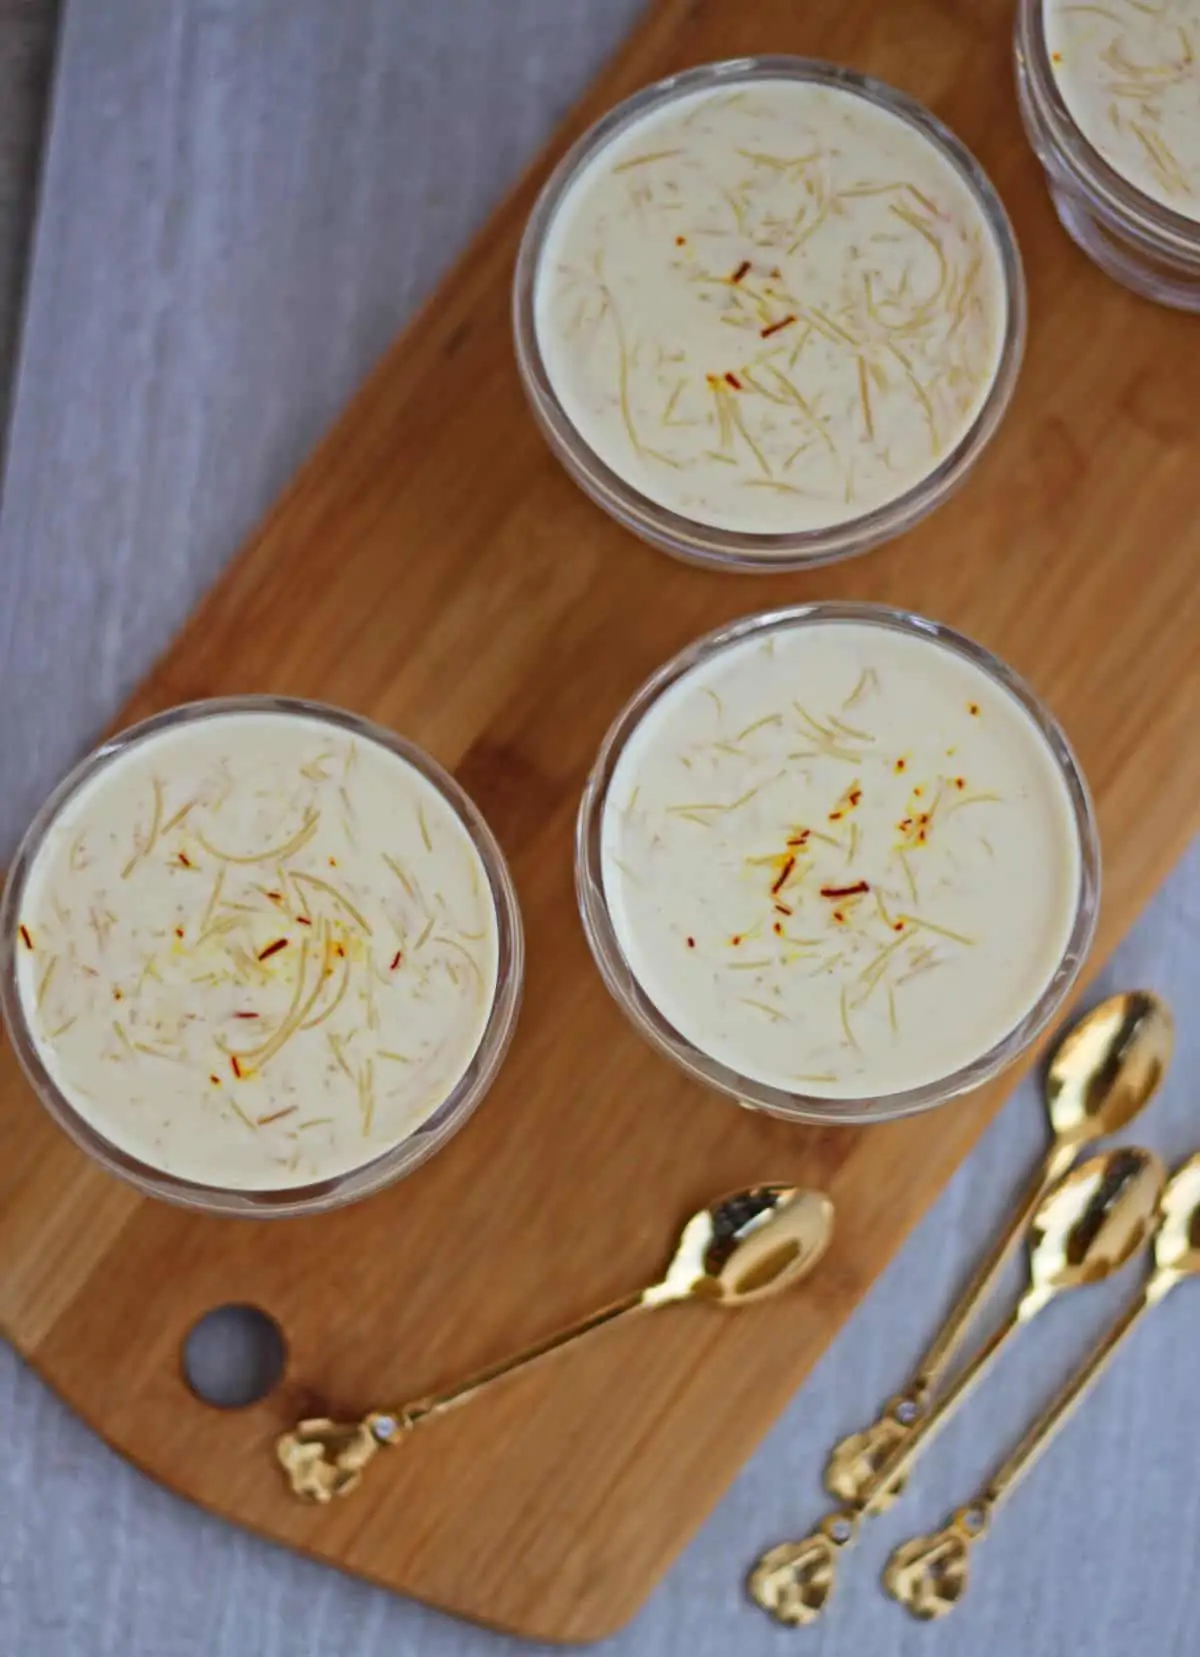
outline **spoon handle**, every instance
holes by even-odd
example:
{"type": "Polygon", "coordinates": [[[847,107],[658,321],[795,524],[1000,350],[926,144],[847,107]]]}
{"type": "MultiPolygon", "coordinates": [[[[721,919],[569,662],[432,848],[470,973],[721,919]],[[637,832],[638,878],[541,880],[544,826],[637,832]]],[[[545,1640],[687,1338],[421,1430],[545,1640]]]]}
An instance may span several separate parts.
{"type": "Polygon", "coordinates": [[[324,1503],[353,1492],[361,1482],[366,1468],[382,1448],[399,1442],[416,1424],[466,1402],[492,1383],[622,1317],[663,1303],[644,1290],[611,1304],[518,1353],[477,1372],[452,1387],[392,1409],[373,1410],[358,1421],[345,1422],[324,1418],[305,1419],[276,1438],[275,1452],[294,1494],[303,1500],[324,1503]]]}
{"type": "MultiPolygon", "coordinates": [[[[1008,1223],[977,1266],[912,1375],[904,1391],[889,1401],[881,1415],[870,1427],[841,1439],[830,1453],[825,1476],[826,1488],[838,1499],[854,1503],[876,1480],[880,1470],[916,1426],[960,1347],[980,1307],[990,1295],[997,1278],[1027,1229],[1039,1202],[1056,1179],[1065,1172],[1076,1154],[1075,1147],[1058,1139],[1050,1147],[1008,1223]]],[[[894,1499],[903,1485],[902,1476],[879,1498],[875,1510],[880,1511],[894,1499]]]]}
{"type": "Polygon", "coordinates": [[[887,1506],[892,1488],[905,1478],[914,1463],[976,1389],[1007,1342],[1030,1315],[1021,1302],[980,1346],[952,1383],[928,1410],[916,1420],[884,1461],[856,1504],[863,1514],[879,1513],[887,1506]]]}
{"type": "Polygon", "coordinates": [[[974,1498],[960,1508],[940,1531],[911,1539],[895,1548],[882,1575],[888,1593],[922,1621],[944,1615],[958,1603],[969,1584],[969,1554],[988,1531],[993,1514],[1010,1496],[1084,1399],[1132,1328],[1170,1285],[1158,1272],[1150,1278],[1141,1293],[1113,1323],[1046,1408],[1039,1414],[1011,1453],[974,1498]]]}
{"type": "Polygon", "coordinates": [[[920,1362],[912,1378],[909,1391],[920,1400],[936,1391],[948,1367],[961,1345],[976,1314],[993,1289],[998,1276],[1024,1235],[1041,1200],[1057,1179],[1069,1169],[1077,1153],[1076,1145],[1057,1140],[1052,1143],[1007,1224],[977,1266],[920,1362]]]}
{"type": "Polygon", "coordinates": [[[1049,1404],[1035,1420],[1014,1449],[993,1475],[984,1494],[988,1509],[993,1510],[1009,1497],[1074,1412],[1100,1376],[1131,1329],[1159,1297],[1155,1290],[1159,1281],[1157,1273],[1148,1280],[1137,1298],[1116,1319],[1049,1404]]]}
{"type": "Polygon", "coordinates": [[[639,1291],[606,1306],[513,1355],[489,1365],[450,1387],[412,1402],[391,1413],[407,1427],[464,1404],[493,1383],[579,1340],[598,1329],[636,1312],[652,1307],[656,1302],[648,1298],[646,1291],[639,1291]]]}
{"type": "Polygon", "coordinates": [[[787,1626],[807,1626],[818,1620],[836,1586],[838,1559],[855,1542],[862,1519],[886,1507],[896,1483],[979,1383],[1001,1349],[1027,1316],[1018,1306],[981,1347],[934,1408],[906,1434],[854,1500],[824,1518],[812,1533],[798,1541],[778,1544],[759,1557],[746,1583],[751,1598],[775,1620],[787,1626]]]}

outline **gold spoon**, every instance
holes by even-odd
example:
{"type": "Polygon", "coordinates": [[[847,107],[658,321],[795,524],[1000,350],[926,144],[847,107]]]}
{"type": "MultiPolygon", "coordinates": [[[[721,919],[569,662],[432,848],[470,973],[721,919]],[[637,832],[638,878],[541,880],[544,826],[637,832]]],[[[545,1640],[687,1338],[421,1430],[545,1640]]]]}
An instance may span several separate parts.
{"type": "Polygon", "coordinates": [[[803,1279],[823,1256],[832,1235],[833,1205],[822,1193],[772,1183],[725,1196],[694,1215],[684,1228],[665,1278],[594,1313],[575,1324],[445,1390],[387,1411],[372,1411],[356,1423],[340,1423],[325,1419],[305,1420],[278,1438],[275,1450],[297,1497],[323,1503],[356,1487],[364,1469],[381,1447],[397,1442],[417,1424],[467,1402],[496,1381],[617,1319],[678,1301],[701,1299],[723,1307],[740,1307],[783,1291],[803,1279]]]}
{"type": "MultiPolygon", "coordinates": [[[[1047,1189],[1072,1166],[1082,1148],[1127,1126],[1151,1100],[1170,1061],[1173,1043],[1173,1019],[1165,1003],[1148,991],[1132,991],[1110,997],[1091,1010],[1061,1041],[1047,1068],[1044,1090],[1052,1137],[1041,1163],[1008,1226],[975,1271],[902,1393],[890,1400],[874,1425],[837,1443],[826,1467],[826,1489],[839,1500],[854,1502],[925,1413],[982,1302],[986,1299],[1047,1189]]],[[[881,1511],[904,1485],[901,1479],[876,1504],[881,1511]]]]}
{"type": "Polygon", "coordinates": [[[920,1619],[934,1619],[952,1610],[968,1586],[970,1548],[987,1532],[994,1512],[1008,1498],[1088,1392],[1137,1320],[1185,1278],[1200,1275],[1200,1155],[1194,1155],[1178,1169],[1164,1190],[1160,1204],[1160,1227],[1154,1243],[1155,1264],[1138,1297],[1118,1318],[974,1500],[960,1508],[942,1531],[906,1542],[894,1551],[883,1574],[888,1592],[920,1619]]]}
{"type": "Polygon", "coordinates": [[[1165,1175],[1160,1159],[1147,1150],[1124,1148],[1097,1155],[1063,1177],[1041,1200],[1030,1227],[1029,1284],[1013,1312],[985,1342],[949,1388],[893,1452],[858,1498],[823,1519],[815,1532],[799,1542],[781,1544],[762,1555],[747,1583],[752,1598],[778,1621],[792,1625],[810,1624],[819,1617],[835,1585],[836,1555],[855,1540],[862,1518],[885,1507],[887,1493],[976,1387],[1009,1338],[1061,1293],[1106,1279],[1129,1261],[1151,1235],[1165,1175]]]}

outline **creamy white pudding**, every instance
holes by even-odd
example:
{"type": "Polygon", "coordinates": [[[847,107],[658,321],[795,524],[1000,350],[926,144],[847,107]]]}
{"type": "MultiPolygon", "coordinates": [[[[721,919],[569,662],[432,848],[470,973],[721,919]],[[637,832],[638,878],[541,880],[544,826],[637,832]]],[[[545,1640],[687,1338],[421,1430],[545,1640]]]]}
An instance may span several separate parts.
{"type": "Polygon", "coordinates": [[[1200,217],[1200,0],[1103,0],[1102,4],[1071,3],[1067,0],[1044,0],[1042,16],[1046,48],[1056,86],[1078,130],[1113,170],[1150,199],[1195,221],[1200,217]]]}
{"type": "Polygon", "coordinates": [[[70,1109],[119,1150],[177,1179],[238,1191],[282,1190],[335,1179],[400,1145],[450,1097],[478,1050],[497,991],[498,913],[480,851],[450,801],[413,765],[388,747],[320,717],[274,711],[228,711],[165,727],[129,745],[70,794],[32,855],[11,939],[20,1007],[38,1057],[70,1109]]]}
{"type": "Polygon", "coordinates": [[[546,230],[534,277],[533,322],[546,379],[565,416],[594,455],[647,500],[699,524],[745,534],[809,534],[858,519],[910,492],[954,453],[980,415],[1001,367],[1010,317],[1002,250],[972,181],[924,131],[859,91],[810,79],[764,76],[750,82],[668,97],[616,132],[566,184],[546,230]]]}
{"type": "Polygon", "coordinates": [[[654,699],[627,737],[609,777],[600,820],[600,872],[612,933],[628,968],[663,1018],[697,1051],[746,1078],[789,1093],[833,1100],[882,1098],[944,1079],[987,1053],[1027,1016],[1063,961],[1081,899],[1081,830],[1060,761],[1026,709],[1008,689],[946,643],[879,623],[811,620],[737,640],[702,659],[654,699]]]}

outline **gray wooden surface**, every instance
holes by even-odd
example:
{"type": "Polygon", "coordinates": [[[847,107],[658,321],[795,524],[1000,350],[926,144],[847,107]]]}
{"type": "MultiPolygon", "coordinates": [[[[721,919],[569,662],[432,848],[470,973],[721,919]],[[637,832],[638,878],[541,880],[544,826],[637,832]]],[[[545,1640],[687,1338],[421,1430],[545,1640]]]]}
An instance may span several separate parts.
{"type": "MultiPolygon", "coordinates": [[[[69,0],[0,527],[0,858],[42,793],[107,719],[366,371],[637,12],[635,0],[408,0],[69,0]]],[[[769,1657],[795,1646],[821,1656],[1050,1657],[1087,1648],[1090,1657],[1196,1657],[1195,1538],[1200,1527],[1193,1412],[1200,1291],[1182,1290],[1143,1327],[1091,1403],[982,1546],[969,1599],[946,1625],[918,1628],[878,1591],[877,1569],[896,1540],[941,1521],[1060,1377],[1131,1284],[1114,1284],[1056,1307],[928,1458],[908,1499],[869,1532],[826,1623],[815,1634],[780,1634],[741,1600],[740,1574],[761,1544],[807,1528],[823,1509],[817,1476],[825,1449],[840,1433],[862,1424],[901,1379],[968,1259],[1000,1217],[1041,1141],[1037,1096],[1027,1087],[1010,1104],[639,1619],[610,1646],[615,1657],[769,1657]]],[[[100,1446],[5,1348],[0,1351],[0,1657],[482,1657],[518,1648],[240,1535],[158,1490],[100,1446]]],[[[1200,858],[1194,851],[1119,954],[1106,983],[1146,982],[1171,996],[1182,1017],[1180,1058],[1143,1137],[1174,1158],[1200,1144],[1200,1043],[1193,1016],[1200,973],[1200,858]]]]}

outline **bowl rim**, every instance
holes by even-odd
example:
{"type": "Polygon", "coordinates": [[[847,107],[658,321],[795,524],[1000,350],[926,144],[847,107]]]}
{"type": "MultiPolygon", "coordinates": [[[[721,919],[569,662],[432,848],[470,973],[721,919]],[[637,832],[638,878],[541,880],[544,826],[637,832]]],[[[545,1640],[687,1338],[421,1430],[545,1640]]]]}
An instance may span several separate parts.
{"type": "Polygon", "coordinates": [[[576,893],[585,935],[605,986],[642,1036],[691,1075],[748,1106],[788,1120],[816,1124],[862,1124],[920,1113],[983,1084],[1020,1056],[1055,1017],[1078,976],[1093,941],[1099,911],[1101,872],[1099,839],[1091,796],[1069,741],[1055,717],[1024,679],[980,644],[944,624],[903,608],[859,602],[818,601],[753,613],[708,632],[677,653],[646,680],[611,723],[585,785],[576,824],[576,893]],[[1061,959],[1030,1009],[986,1051],[953,1072],[890,1095],[833,1098],[783,1090],[746,1076],[707,1055],[665,1018],[635,975],[619,944],[603,888],[602,833],[609,786],[626,744],[652,705],[684,676],[722,651],[765,633],[846,622],[879,626],[947,648],[980,670],[1002,690],[1010,694],[1031,719],[1055,761],[1070,802],[1079,858],[1073,915],[1061,959]]]}
{"type": "Polygon", "coordinates": [[[324,1212],[373,1195],[420,1166],[462,1127],[493,1083],[513,1037],[522,994],[525,940],[516,890],[499,843],[476,805],[450,774],[419,746],[369,719],[335,705],[304,698],[265,694],[215,697],[176,705],[119,731],[79,761],[47,796],[23,835],[0,896],[0,1014],[28,1083],[50,1117],[91,1159],[144,1194],[209,1214],[269,1219],[324,1212]],[[479,1045],[459,1082],[435,1111],[403,1140],[365,1163],[312,1185],[261,1189],[225,1187],[180,1178],[122,1149],[86,1120],[50,1075],[28,1021],[17,979],[16,950],[21,907],[30,874],[50,829],[83,786],[141,744],[175,728],[219,717],[265,713],[315,720],[380,746],[405,762],[438,791],[460,821],[483,863],[496,911],[498,951],[496,989],[479,1045]]]}
{"type": "Polygon", "coordinates": [[[1077,122],[1062,93],[1050,59],[1045,30],[1046,0],[1018,0],[1014,29],[1014,57],[1019,98],[1029,137],[1043,165],[1061,169],[1095,212],[1112,229],[1141,245],[1147,252],[1200,267],[1200,219],[1189,218],[1147,194],[1106,161],[1077,122]]]}
{"type": "Polygon", "coordinates": [[[996,432],[1014,393],[1024,350],[1027,324],[1026,284],[1015,233],[1002,201],[984,170],[964,143],[919,101],[873,77],[821,59],[775,54],[725,60],[698,66],[664,78],[630,95],[594,123],[565,153],[542,188],[525,225],[514,270],[512,314],[516,358],[527,401],[547,443],[574,481],[611,517],[650,544],[687,562],[729,570],[766,572],[817,567],[859,554],[905,531],[943,502],[962,482],[996,432]],[[658,504],[626,481],[595,454],[570,419],[553,387],[538,341],[535,311],[540,261],[553,220],[576,179],[604,147],[648,113],[675,101],[719,88],[780,79],[831,87],[861,97],[907,124],[933,145],[963,181],[995,242],[1002,272],[1006,307],[1004,331],[993,380],[975,417],[948,455],[906,491],[861,516],[815,531],[756,534],[707,525],[658,504]]]}

